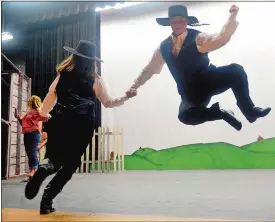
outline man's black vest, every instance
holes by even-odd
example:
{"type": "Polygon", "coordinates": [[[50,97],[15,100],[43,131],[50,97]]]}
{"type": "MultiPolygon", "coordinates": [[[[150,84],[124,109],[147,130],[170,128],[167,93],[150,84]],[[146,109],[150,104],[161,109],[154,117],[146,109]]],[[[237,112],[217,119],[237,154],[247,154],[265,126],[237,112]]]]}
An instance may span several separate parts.
{"type": "Polygon", "coordinates": [[[187,29],[188,33],[183,45],[178,56],[174,56],[172,53],[172,47],[173,45],[172,36],[168,37],[167,39],[162,42],[160,47],[162,55],[171,73],[177,84],[178,92],[180,95],[184,95],[187,89],[189,83],[195,77],[199,74],[207,69],[209,65],[209,59],[207,53],[200,53],[197,49],[196,40],[195,42],[196,37],[200,32],[196,30],[192,29],[187,29]]]}
{"type": "Polygon", "coordinates": [[[94,78],[90,75],[85,75],[81,76],[76,73],[70,72],[60,72],[60,78],[58,83],[56,87],[57,99],[57,105],[58,109],[62,110],[62,113],[70,113],[80,115],[84,115],[90,118],[94,118],[95,116],[94,110],[94,106],[96,99],[95,94],[93,90],[94,78]]]}

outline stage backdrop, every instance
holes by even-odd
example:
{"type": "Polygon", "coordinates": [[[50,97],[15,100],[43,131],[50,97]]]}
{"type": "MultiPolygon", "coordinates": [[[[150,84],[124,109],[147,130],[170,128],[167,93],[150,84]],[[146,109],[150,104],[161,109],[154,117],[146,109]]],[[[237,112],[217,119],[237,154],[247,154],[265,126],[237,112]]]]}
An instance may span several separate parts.
{"type": "MultiPolygon", "coordinates": [[[[126,169],[187,169],[262,168],[275,168],[275,116],[275,68],[274,64],[275,52],[273,22],[275,18],[275,3],[243,2],[236,3],[240,8],[238,19],[240,23],[236,32],[229,43],[220,50],[210,53],[210,58],[215,65],[225,65],[231,63],[238,63],[243,65],[248,75],[251,95],[256,105],[263,107],[271,106],[273,110],[266,118],[259,119],[253,124],[248,123],[237,107],[235,99],[231,90],[213,98],[210,105],[219,101],[222,108],[232,109],[243,124],[243,129],[239,132],[223,121],[210,122],[197,126],[190,126],[184,125],[177,119],[180,98],[177,92],[176,85],[166,65],[160,75],[156,75],[138,90],[138,96],[126,102],[124,106],[114,109],[102,109],[102,125],[113,127],[118,126],[123,127],[125,133],[124,144],[126,169]],[[257,141],[259,135],[263,137],[262,141],[257,141]]],[[[112,20],[111,16],[107,19],[103,17],[101,37],[102,55],[103,60],[102,73],[110,94],[115,97],[122,96],[150,59],[158,44],[171,33],[170,27],[162,27],[157,24],[155,17],[167,17],[167,10],[148,14],[125,16],[118,20],[112,20]]],[[[229,16],[228,10],[233,3],[213,3],[196,3],[188,7],[190,15],[196,15],[202,23],[211,23],[211,26],[199,27],[199,30],[211,33],[219,32],[229,16]]]]}

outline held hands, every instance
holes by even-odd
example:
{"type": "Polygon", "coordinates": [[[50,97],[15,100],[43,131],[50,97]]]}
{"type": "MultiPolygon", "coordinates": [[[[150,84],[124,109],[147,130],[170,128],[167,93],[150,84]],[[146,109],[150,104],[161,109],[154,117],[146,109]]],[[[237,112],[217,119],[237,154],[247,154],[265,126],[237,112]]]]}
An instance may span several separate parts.
{"type": "Polygon", "coordinates": [[[238,15],[239,7],[235,5],[232,5],[230,8],[229,13],[230,11],[230,15],[229,19],[236,19],[237,13],[238,15]]]}
{"type": "Polygon", "coordinates": [[[127,98],[131,98],[137,95],[137,90],[135,88],[131,88],[129,89],[124,93],[126,94],[127,98]]]}

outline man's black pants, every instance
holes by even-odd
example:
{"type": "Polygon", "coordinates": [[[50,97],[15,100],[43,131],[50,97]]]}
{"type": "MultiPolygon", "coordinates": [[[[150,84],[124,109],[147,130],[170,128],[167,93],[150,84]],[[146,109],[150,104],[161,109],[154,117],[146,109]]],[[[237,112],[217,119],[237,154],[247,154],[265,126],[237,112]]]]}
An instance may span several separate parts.
{"type": "Polygon", "coordinates": [[[185,99],[193,105],[189,106],[186,106],[186,101],[182,101],[179,109],[179,113],[178,117],[181,122],[188,125],[196,125],[204,123],[208,121],[213,121],[221,119],[220,113],[216,112],[212,109],[206,107],[210,101],[211,97],[215,95],[221,94],[231,88],[233,92],[237,101],[237,105],[245,116],[249,115],[252,111],[254,105],[249,95],[249,86],[246,73],[242,66],[234,63],[226,66],[216,67],[212,65],[209,66],[208,70],[194,77],[188,84],[186,91],[185,99]]]}

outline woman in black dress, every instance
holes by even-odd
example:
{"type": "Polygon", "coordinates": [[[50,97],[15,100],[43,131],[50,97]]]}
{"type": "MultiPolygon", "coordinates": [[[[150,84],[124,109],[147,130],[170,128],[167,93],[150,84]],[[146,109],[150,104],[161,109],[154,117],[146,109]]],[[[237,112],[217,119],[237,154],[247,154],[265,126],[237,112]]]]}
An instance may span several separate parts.
{"type": "Polygon", "coordinates": [[[88,41],[81,40],[76,49],[65,47],[63,48],[69,51],[73,54],[60,64],[57,68],[58,75],[50,87],[49,92],[43,102],[42,113],[47,114],[55,107],[55,111],[52,115],[52,119],[48,122],[48,140],[45,158],[40,164],[38,169],[31,180],[26,186],[25,193],[26,198],[32,199],[36,196],[43,181],[51,174],[56,173],[55,177],[52,179],[46,187],[40,205],[40,214],[48,214],[56,210],[52,207],[53,200],[61,191],[65,185],[72,177],[81,163],[81,157],[93,136],[95,115],[94,110],[94,105],[97,97],[104,106],[110,108],[122,105],[127,99],[136,95],[136,90],[133,89],[124,96],[116,99],[111,99],[108,95],[102,79],[97,73],[96,62],[102,62],[99,58],[95,57],[95,45],[88,41]]]}

